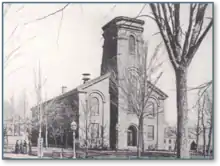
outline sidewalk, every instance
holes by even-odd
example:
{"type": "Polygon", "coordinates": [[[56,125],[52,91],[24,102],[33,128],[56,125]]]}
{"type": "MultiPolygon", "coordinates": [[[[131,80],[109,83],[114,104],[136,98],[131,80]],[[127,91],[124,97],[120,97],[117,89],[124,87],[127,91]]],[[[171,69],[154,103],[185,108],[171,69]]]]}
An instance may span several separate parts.
{"type": "MultiPolygon", "coordinates": [[[[37,156],[33,156],[26,154],[22,154],[8,153],[4,153],[3,159],[41,159],[37,156]]],[[[49,159],[49,157],[43,157],[43,159],[49,159]]]]}

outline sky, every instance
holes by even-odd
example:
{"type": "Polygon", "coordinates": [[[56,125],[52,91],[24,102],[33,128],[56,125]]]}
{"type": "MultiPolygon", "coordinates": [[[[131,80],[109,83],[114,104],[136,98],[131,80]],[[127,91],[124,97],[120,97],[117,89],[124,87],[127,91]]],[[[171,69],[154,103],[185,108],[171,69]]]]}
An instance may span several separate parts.
{"type": "MultiPolygon", "coordinates": [[[[82,73],[89,72],[92,78],[98,77],[100,74],[103,41],[102,34],[102,26],[117,16],[121,16],[136,17],[143,8],[142,14],[150,14],[150,10],[147,4],[143,9],[144,4],[71,4],[62,12],[42,20],[31,22],[34,20],[63,7],[66,4],[13,4],[4,17],[4,56],[8,55],[11,51],[20,46],[22,47],[15,53],[15,58],[8,63],[4,70],[4,100],[9,100],[13,95],[16,105],[16,111],[23,112],[21,103],[25,92],[29,108],[36,104],[36,94],[34,88],[35,81],[34,76],[38,68],[40,62],[43,86],[43,96],[45,100],[61,94],[61,86],[67,86],[67,90],[71,90],[82,83],[82,73]],[[10,36],[15,28],[16,29],[11,37],[10,36]]],[[[211,30],[202,43],[191,64],[188,71],[188,87],[194,87],[206,82],[212,80],[212,48],[213,42],[211,30]]],[[[164,46],[161,46],[160,57],[164,62],[162,69],[164,73],[157,86],[169,96],[165,102],[165,120],[172,125],[176,122],[176,102],[175,79],[174,71],[170,63],[164,46]]],[[[143,37],[149,44],[149,54],[153,54],[155,46],[162,41],[160,34],[154,35],[159,31],[156,25],[151,19],[144,17],[140,18],[145,21],[143,37]]],[[[187,27],[189,11],[187,12],[188,6],[183,4],[181,12],[181,23],[183,28],[187,27]]],[[[189,109],[195,104],[196,98],[196,92],[188,92],[189,109]]],[[[211,17],[212,13],[212,9],[209,5],[206,15],[211,17]]],[[[191,112],[190,116],[193,119],[195,112],[191,112]]]]}

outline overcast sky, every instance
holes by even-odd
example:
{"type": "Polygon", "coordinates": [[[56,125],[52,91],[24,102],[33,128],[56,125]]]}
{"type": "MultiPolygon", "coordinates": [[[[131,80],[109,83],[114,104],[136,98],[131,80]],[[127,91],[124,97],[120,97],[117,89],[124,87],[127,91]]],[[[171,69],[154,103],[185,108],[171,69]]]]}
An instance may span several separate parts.
{"type": "MultiPolygon", "coordinates": [[[[98,77],[100,73],[103,40],[102,35],[102,26],[112,19],[117,16],[124,16],[135,17],[143,7],[143,4],[72,4],[66,8],[63,14],[63,18],[61,23],[61,13],[43,20],[24,25],[25,23],[48,14],[64,6],[66,4],[13,4],[4,18],[4,54],[7,55],[18,46],[22,44],[22,46],[16,53],[16,58],[8,64],[4,71],[4,96],[6,101],[13,95],[15,101],[18,105],[24,91],[26,91],[29,107],[33,106],[36,102],[36,95],[34,91],[34,79],[33,70],[37,68],[39,58],[41,63],[43,80],[46,79],[43,95],[48,99],[54,96],[61,94],[61,86],[64,85],[70,90],[82,83],[81,74],[85,72],[90,72],[92,78],[98,77]],[[16,30],[11,38],[8,38],[16,26],[16,30]]],[[[201,45],[190,66],[188,77],[188,87],[197,86],[207,81],[212,80],[212,31],[210,31],[201,45]]],[[[175,79],[174,72],[170,63],[164,47],[161,47],[161,60],[165,61],[162,69],[164,73],[157,86],[170,97],[166,100],[165,113],[166,121],[170,123],[175,123],[176,119],[176,110],[175,79]]],[[[141,18],[145,21],[144,30],[144,39],[148,40],[150,48],[149,51],[151,55],[156,45],[162,41],[160,35],[154,35],[158,30],[156,24],[148,18],[141,18]]],[[[181,23],[183,27],[187,27],[188,15],[189,13],[185,4],[181,12],[181,23]]],[[[196,92],[189,92],[189,106],[191,108],[196,99],[196,92]]],[[[146,6],[141,14],[150,14],[149,6],[146,6]]],[[[207,12],[207,16],[212,16],[212,8],[208,7],[207,12]]],[[[17,111],[21,110],[18,107],[17,111]]]]}

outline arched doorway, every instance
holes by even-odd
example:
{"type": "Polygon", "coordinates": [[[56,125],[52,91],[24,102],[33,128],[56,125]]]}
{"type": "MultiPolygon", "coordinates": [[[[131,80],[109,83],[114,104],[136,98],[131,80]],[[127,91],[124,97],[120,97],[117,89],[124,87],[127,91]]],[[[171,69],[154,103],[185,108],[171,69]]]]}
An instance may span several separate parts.
{"type": "Polygon", "coordinates": [[[130,146],[137,146],[137,128],[135,126],[131,125],[132,126],[129,126],[127,133],[127,145],[130,146]]]}
{"type": "Polygon", "coordinates": [[[197,146],[197,145],[194,141],[191,143],[190,150],[196,150],[197,146]]]}

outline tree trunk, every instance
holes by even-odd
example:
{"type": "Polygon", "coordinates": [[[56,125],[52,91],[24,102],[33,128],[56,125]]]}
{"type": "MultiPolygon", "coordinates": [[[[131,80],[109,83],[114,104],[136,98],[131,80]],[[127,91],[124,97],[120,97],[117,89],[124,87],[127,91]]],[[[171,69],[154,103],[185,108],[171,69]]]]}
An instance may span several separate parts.
{"type": "Polygon", "coordinates": [[[86,148],[85,156],[87,159],[88,155],[88,133],[87,122],[86,125],[86,140],[85,138],[86,148]]]}
{"type": "Polygon", "coordinates": [[[188,111],[187,92],[187,68],[183,68],[185,69],[176,69],[175,73],[176,75],[176,83],[177,101],[177,158],[189,158],[188,138],[188,111]]]}
{"type": "Polygon", "coordinates": [[[142,115],[139,119],[138,132],[138,137],[137,152],[137,157],[140,158],[141,157],[141,153],[143,140],[142,136],[143,138],[142,133],[143,120],[143,116],[142,115]]]}
{"type": "Polygon", "coordinates": [[[62,132],[60,139],[61,137],[61,142],[60,140],[61,144],[62,153],[63,155],[64,142],[64,134],[62,132]]]}
{"type": "Polygon", "coordinates": [[[141,124],[140,128],[141,126],[141,137],[142,145],[141,143],[142,152],[141,150],[142,154],[144,151],[144,147],[145,149],[144,144],[144,133],[143,122],[144,118],[142,116],[141,124]]]}
{"type": "Polygon", "coordinates": [[[211,140],[212,136],[211,138],[212,134],[212,121],[211,123],[210,126],[211,124],[209,131],[208,140],[208,144],[207,151],[208,157],[210,154],[210,150],[211,140]]]}
{"type": "MultiPolygon", "coordinates": [[[[197,122],[196,133],[196,152],[198,152],[199,139],[200,131],[200,122],[199,124],[200,120],[200,110],[198,110],[197,118],[197,122]]],[[[200,108],[199,107],[199,109],[200,109],[200,108]]]]}
{"type": "Polygon", "coordinates": [[[65,148],[68,148],[68,132],[64,133],[66,134],[65,141],[65,148]]]}
{"type": "Polygon", "coordinates": [[[177,145],[177,139],[176,139],[174,147],[174,155],[176,153],[177,145]]]}
{"type": "Polygon", "coordinates": [[[206,152],[206,128],[204,120],[205,122],[204,118],[205,120],[204,115],[204,107],[205,99],[203,99],[202,115],[202,120],[201,118],[202,122],[203,134],[203,154],[205,158],[206,152]]]}
{"type": "Polygon", "coordinates": [[[46,120],[45,124],[46,122],[45,127],[45,140],[46,148],[48,148],[48,125],[47,116],[48,116],[47,114],[45,120],[46,120]]]}
{"type": "Polygon", "coordinates": [[[8,136],[6,136],[7,145],[7,149],[9,145],[8,136]]]}
{"type": "Polygon", "coordinates": [[[205,136],[206,132],[206,128],[204,126],[203,131],[203,155],[206,156],[206,134],[205,136]]]}
{"type": "Polygon", "coordinates": [[[46,143],[45,141],[46,145],[46,148],[48,148],[48,129],[46,127],[45,139],[46,143]]]}
{"type": "Polygon", "coordinates": [[[57,140],[55,136],[54,139],[55,145],[57,148],[57,140]]]}

